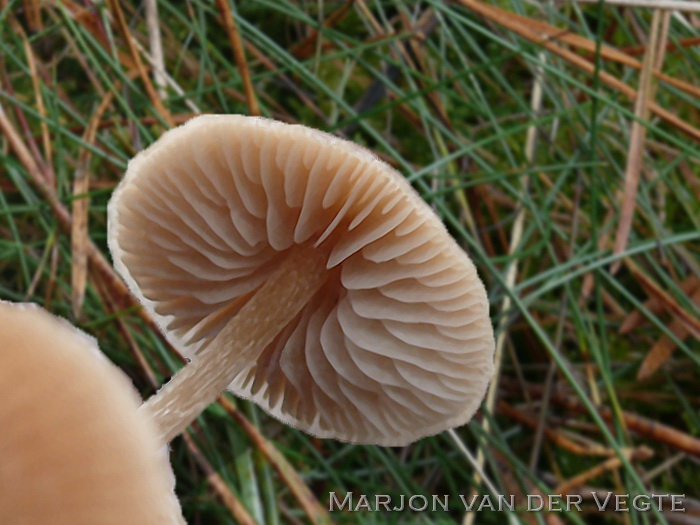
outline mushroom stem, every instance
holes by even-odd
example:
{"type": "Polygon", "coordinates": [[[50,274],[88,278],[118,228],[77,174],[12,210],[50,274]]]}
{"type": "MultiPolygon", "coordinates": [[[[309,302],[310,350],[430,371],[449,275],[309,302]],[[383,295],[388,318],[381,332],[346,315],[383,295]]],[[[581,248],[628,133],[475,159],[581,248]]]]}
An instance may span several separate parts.
{"type": "Polygon", "coordinates": [[[240,370],[240,360],[254,361],[290,321],[296,316],[325,282],[329,273],[325,268],[328,257],[327,249],[309,247],[305,249],[295,247],[265,283],[236,315],[219,333],[213,341],[202,350],[163,387],[142,405],[141,410],[146,411],[155,421],[161,433],[162,440],[167,443],[180,433],[210,404],[215,400],[234,378],[236,370],[240,370]]]}

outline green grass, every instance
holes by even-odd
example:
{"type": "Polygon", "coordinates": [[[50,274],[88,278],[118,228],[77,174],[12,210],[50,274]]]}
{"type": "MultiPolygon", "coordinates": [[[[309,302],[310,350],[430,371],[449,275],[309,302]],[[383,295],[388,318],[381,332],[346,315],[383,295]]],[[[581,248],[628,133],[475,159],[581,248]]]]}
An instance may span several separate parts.
{"type": "MultiPolygon", "coordinates": [[[[341,523],[460,523],[465,515],[458,495],[489,493],[458,444],[483,453],[487,476],[501,494],[552,493],[554,487],[617,456],[618,464],[585,482],[586,487],[623,494],[666,493],[700,497],[700,450],[682,451],[678,439],[700,439],[700,356],[697,338],[673,330],[679,310],[649,306],[649,281],[664,292],[670,303],[697,322],[700,308],[681,284],[700,273],[700,148],[696,140],[655,114],[641,121],[647,134],[631,232],[624,253],[613,254],[635,103],[603,81],[606,72],[637,90],[640,72],[604,58],[602,42],[626,50],[645,44],[652,19],[650,10],[503,0],[485,2],[592,40],[594,52],[574,51],[596,65],[592,74],[454,2],[393,0],[357,2],[314,37],[320,21],[343,8],[344,2],[249,0],[230,4],[242,35],[252,84],[263,115],[332,132],[371,148],[405,174],[476,263],[488,290],[496,336],[504,342],[496,402],[453,436],[445,433],[398,450],[315,439],[275,422],[251,403],[234,401],[239,410],[276,447],[326,509],[330,494],[450,495],[449,512],[332,513],[331,520],[341,523]],[[659,338],[668,336],[677,349],[658,372],[643,381],[636,378],[642,361],[659,338]],[[606,455],[582,454],[512,417],[509,407],[585,449],[602,448],[606,455]],[[667,442],[629,422],[639,415],[680,432],[667,442]],[[624,320],[638,310],[642,319],[629,334],[619,333],[624,320]],[[531,97],[537,75],[542,87],[541,103],[533,105],[531,97]],[[644,460],[627,452],[645,446],[654,454],[644,460]],[[609,270],[614,261],[623,261],[617,274],[609,270]],[[533,130],[535,141],[528,151],[528,130],[533,130]],[[588,278],[591,293],[582,296],[588,278]]],[[[146,397],[153,389],[132,351],[137,346],[162,382],[180,366],[178,359],[122,299],[99,287],[94,265],[90,273],[82,313],[77,319],[71,309],[72,239],[35,180],[53,172],[58,202],[69,211],[75,199],[89,198],[89,237],[106,256],[106,204],[130,157],[156,139],[168,126],[134,67],[123,36],[108,5],[98,2],[76,17],[77,4],[59,0],[41,3],[41,26],[32,23],[28,10],[34,2],[14,0],[0,4],[0,106],[32,160],[20,157],[4,131],[0,144],[0,299],[38,302],[96,336],[107,356],[126,371],[146,397]],[[74,174],[88,151],[88,194],[73,195],[74,174]],[[85,128],[108,93],[113,99],[100,117],[95,141],[86,140],[85,128]]],[[[166,70],[182,92],[166,86],[162,105],[179,123],[193,113],[249,113],[241,77],[214,0],[157,1],[166,70]]],[[[192,436],[207,463],[259,524],[308,522],[309,514],[251,437],[230,414],[215,404],[200,417],[192,436]]],[[[172,459],[185,516],[190,523],[235,523],[233,516],[181,437],[173,442],[172,459]]],[[[671,19],[663,72],[692,86],[700,86],[700,50],[683,42],[700,34],[697,20],[681,13],[671,19]]],[[[664,82],[654,82],[654,102],[690,125],[700,127],[700,98],[664,82]]],[[[588,511],[558,515],[566,524],[598,520],[636,524],[674,522],[669,513],[600,514],[588,511]]],[[[142,2],[121,2],[131,36],[147,50],[149,33],[142,2]]],[[[520,511],[509,516],[516,521],[544,523],[548,515],[520,511]]],[[[502,513],[486,511],[474,515],[478,523],[503,523],[502,513]]]]}

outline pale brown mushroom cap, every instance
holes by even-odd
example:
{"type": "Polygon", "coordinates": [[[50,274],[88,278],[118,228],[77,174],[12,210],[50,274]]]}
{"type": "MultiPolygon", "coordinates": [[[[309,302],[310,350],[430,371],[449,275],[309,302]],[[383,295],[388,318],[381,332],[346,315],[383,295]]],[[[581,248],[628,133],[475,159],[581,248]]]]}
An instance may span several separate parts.
{"type": "Polygon", "coordinates": [[[0,302],[0,523],[10,525],[144,525],[184,523],[172,488],[173,480],[152,422],[138,412],[140,398],[128,378],[101,354],[92,338],[34,305],[0,302]]]}
{"type": "Polygon", "coordinates": [[[402,176],[362,147],[309,128],[251,116],[200,116],[171,131],[133,159],[109,206],[109,243],[116,267],[176,348],[190,357],[209,342],[263,283],[291,247],[333,244],[328,257],[329,280],[295,319],[253,363],[245,363],[228,388],[241,397],[252,399],[276,418],[318,436],[355,442],[398,445],[465,423],[474,414],[492,377],[494,340],[485,290],[468,256],[449,235],[442,223],[402,176]]]}

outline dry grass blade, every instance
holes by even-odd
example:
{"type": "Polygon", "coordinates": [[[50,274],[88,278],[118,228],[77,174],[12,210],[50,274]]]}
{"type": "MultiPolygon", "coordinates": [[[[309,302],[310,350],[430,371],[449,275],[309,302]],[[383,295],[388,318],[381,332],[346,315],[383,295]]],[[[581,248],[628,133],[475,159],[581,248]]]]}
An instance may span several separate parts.
{"type": "Polygon", "coordinates": [[[384,29],[372,12],[368,7],[364,0],[355,0],[355,2],[366,21],[369,23],[376,37],[386,34],[384,29]]]}
{"type": "Polygon", "coordinates": [[[329,525],[331,520],[325,508],[321,506],[316,498],[295,470],[281,453],[268,441],[260,433],[257,428],[246,419],[225,397],[221,396],[217,401],[245,432],[254,444],[262,453],[292,492],[304,509],[313,525],[329,525]]]}
{"type": "MultiPolygon", "coordinates": [[[[41,168],[41,171],[46,182],[51,185],[55,184],[55,176],[52,168],[42,156],[26,117],[23,111],[19,108],[15,108],[15,114],[20,128],[25,138],[27,145],[27,152],[41,168]]],[[[19,35],[22,40],[23,46],[27,55],[28,64],[32,77],[33,87],[35,91],[35,96],[37,99],[41,98],[41,94],[39,90],[39,83],[36,72],[34,55],[31,49],[28,48],[28,40],[23,29],[17,20],[13,16],[8,15],[8,21],[13,30],[19,35]]],[[[14,89],[12,80],[9,75],[6,67],[6,63],[4,55],[0,54],[0,83],[5,91],[12,97],[18,96],[14,89]]],[[[37,100],[37,105],[44,103],[37,100]]]]}
{"type": "MultiPolygon", "coordinates": [[[[545,48],[591,76],[598,72],[600,81],[633,100],[637,100],[637,91],[611,74],[602,71],[598,71],[594,63],[558,45],[552,41],[558,34],[563,35],[568,33],[552,26],[484,4],[475,0],[458,0],[458,2],[487,18],[509,29],[534,43],[540,44],[545,48]],[[541,32],[544,27],[548,28],[546,32],[541,32]]],[[[657,104],[650,101],[648,110],[694,140],[700,143],[700,130],[657,104]]],[[[583,37],[576,37],[577,42],[583,37]]],[[[561,40],[568,40],[563,36],[561,40]]],[[[606,56],[604,51],[602,56],[606,56]]]]}
{"type": "MultiPolygon", "coordinates": [[[[125,118],[115,118],[101,121],[98,125],[98,130],[102,130],[122,127],[126,127],[132,120],[125,118]]],[[[194,113],[171,114],[173,120],[177,125],[182,124],[202,113],[198,111],[194,113]]],[[[156,125],[160,122],[156,117],[150,116],[139,117],[137,121],[146,126],[156,125]]],[[[79,124],[66,128],[75,134],[83,134],[87,127],[79,124]]],[[[114,184],[110,182],[110,188],[114,184]]]]}
{"type": "MultiPolygon", "coordinates": [[[[474,470],[476,483],[483,483],[489,491],[490,495],[494,500],[498,500],[502,495],[494,484],[486,474],[483,468],[484,461],[473,455],[454,429],[449,429],[447,433],[452,439],[455,444],[460,451],[466,458],[470,468],[474,470]]],[[[512,525],[516,525],[518,522],[514,515],[509,513],[506,520],[512,525]]],[[[473,513],[467,512],[463,520],[465,525],[471,522],[473,513]]],[[[472,491],[469,497],[472,501],[476,497],[472,491]]]]}
{"type": "Polygon", "coordinates": [[[171,117],[169,112],[164,105],[159,95],[151,82],[136,46],[130,32],[118,0],[108,0],[107,3],[115,23],[124,40],[130,55],[141,79],[151,102],[156,110],[167,124],[171,127],[175,125],[171,117]]]}
{"type": "MultiPolygon", "coordinates": [[[[652,76],[651,74],[656,61],[659,34],[662,19],[661,12],[656,10],[653,16],[650,35],[639,81],[639,86],[635,108],[635,119],[631,125],[630,140],[626,160],[624,191],[620,197],[620,218],[614,243],[613,254],[620,254],[625,251],[631,230],[636,203],[637,193],[643,162],[646,127],[644,123],[648,117],[648,107],[653,97],[653,92],[651,82],[652,76]]],[[[617,260],[610,269],[613,274],[619,269],[621,261],[617,260]]]]}
{"type": "MultiPolygon", "coordinates": [[[[89,187],[90,182],[89,173],[89,165],[92,156],[88,148],[84,147],[80,152],[77,169],[74,176],[72,210],[71,246],[72,260],[71,288],[72,292],[71,299],[73,315],[76,319],[80,319],[87,282],[87,269],[89,237],[88,233],[89,187]]],[[[103,114],[110,105],[113,98],[113,92],[109,92],[93,114],[83,136],[84,145],[92,145],[95,140],[96,132],[103,114]]]]}
{"type": "MultiPolygon", "coordinates": [[[[29,150],[14,127],[4,109],[4,105],[0,101],[0,131],[7,139],[10,149],[14,151],[18,159],[28,172],[33,181],[47,200],[53,210],[62,210],[60,219],[63,221],[69,215],[57,197],[52,187],[48,185],[47,178],[37,162],[32,156],[29,150]]],[[[70,218],[67,223],[70,227],[70,218]]]]}
{"type": "Polygon", "coordinates": [[[89,198],[88,194],[89,186],[88,165],[89,161],[80,162],[75,173],[73,187],[71,246],[72,263],[71,282],[71,303],[74,319],[82,319],[82,309],[87,282],[87,260],[88,220],[89,198]]]}
{"type": "MultiPolygon", "coordinates": [[[[495,406],[501,371],[505,341],[508,332],[505,328],[508,322],[508,315],[503,315],[495,344],[495,363],[494,378],[489,386],[486,396],[486,406],[491,413],[495,406]]],[[[522,205],[518,210],[512,230],[508,247],[508,254],[513,257],[521,242],[525,222],[526,208],[522,205]]],[[[539,70],[536,76],[531,97],[531,106],[533,113],[537,113],[541,107],[543,71],[539,70]]],[[[532,161],[537,134],[535,126],[531,126],[528,132],[526,140],[526,153],[528,162],[532,161]]],[[[513,287],[517,279],[518,261],[516,257],[507,269],[505,280],[508,287],[513,287]]],[[[505,313],[509,311],[512,303],[510,296],[506,295],[503,300],[501,307],[501,312],[505,313]]],[[[483,468],[485,457],[481,446],[478,450],[476,460],[479,468],[483,468]]],[[[463,521],[464,525],[469,525],[474,522],[475,513],[467,512],[463,521]]],[[[480,481],[480,475],[477,468],[474,475],[475,486],[480,481]]],[[[487,419],[483,425],[485,434],[490,431],[490,425],[487,419]]],[[[521,194],[528,190],[525,186],[520,189],[521,194]]]]}
{"type": "MultiPolygon", "coordinates": [[[[201,110],[197,106],[185,93],[183,89],[161,66],[150,54],[146,52],[138,41],[135,41],[136,48],[140,51],[155,70],[159,70],[162,78],[165,84],[175,91],[176,95],[183,97],[185,103],[194,114],[200,114],[201,110]]],[[[175,124],[180,124],[192,117],[179,114],[170,114],[175,124]]],[[[150,117],[142,117],[142,121],[144,121],[150,117]]]]}
{"type": "Polygon", "coordinates": [[[145,0],[145,7],[146,19],[148,30],[150,55],[153,61],[152,65],[154,81],[160,98],[165,98],[166,94],[165,88],[166,84],[164,60],[158,13],[157,0],[145,0]]]}
{"type": "Polygon", "coordinates": [[[235,19],[227,0],[215,0],[233,52],[235,61],[242,79],[249,112],[250,115],[259,116],[261,114],[257,99],[253,88],[240,36],[235,19]]]}

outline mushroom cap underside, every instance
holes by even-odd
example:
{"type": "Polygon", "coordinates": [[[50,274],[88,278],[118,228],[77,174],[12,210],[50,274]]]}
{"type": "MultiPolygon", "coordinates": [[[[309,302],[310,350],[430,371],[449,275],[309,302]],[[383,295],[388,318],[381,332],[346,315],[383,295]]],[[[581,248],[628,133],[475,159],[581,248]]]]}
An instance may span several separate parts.
{"type": "Polygon", "coordinates": [[[169,132],[133,159],[109,206],[109,242],[116,267],[178,350],[189,357],[209,342],[246,303],[293,247],[327,247],[329,279],[289,326],[285,326],[255,362],[243,363],[229,387],[237,395],[254,400],[275,417],[315,435],[356,442],[399,445],[468,421],[480,403],[492,374],[493,336],[485,290],[470,259],[451,237],[439,219],[399,173],[360,146],[309,128],[255,117],[211,115],[198,117],[169,132]]]}

